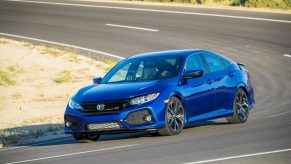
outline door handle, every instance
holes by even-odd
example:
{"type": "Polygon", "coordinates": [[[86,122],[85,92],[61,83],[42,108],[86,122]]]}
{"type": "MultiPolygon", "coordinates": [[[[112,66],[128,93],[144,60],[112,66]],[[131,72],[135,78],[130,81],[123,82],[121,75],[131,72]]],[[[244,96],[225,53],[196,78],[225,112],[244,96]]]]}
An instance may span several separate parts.
{"type": "Polygon", "coordinates": [[[207,84],[211,84],[216,80],[209,79],[208,78],[207,84]]]}
{"type": "Polygon", "coordinates": [[[232,77],[236,74],[233,72],[229,72],[228,75],[230,77],[232,77]]]}

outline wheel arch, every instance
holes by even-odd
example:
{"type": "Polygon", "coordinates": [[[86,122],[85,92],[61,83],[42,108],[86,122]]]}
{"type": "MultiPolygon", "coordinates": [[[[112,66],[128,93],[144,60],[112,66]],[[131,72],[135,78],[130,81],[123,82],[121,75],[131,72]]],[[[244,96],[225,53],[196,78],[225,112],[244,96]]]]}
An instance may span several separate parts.
{"type": "Polygon", "coordinates": [[[237,86],[237,91],[236,92],[240,89],[241,89],[246,93],[248,100],[249,105],[252,105],[250,104],[252,100],[251,99],[250,93],[251,94],[248,89],[249,89],[248,86],[244,85],[245,84],[241,84],[237,86]]]}
{"type": "Polygon", "coordinates": [[[248,90],[246,85],[242,83],[239,83],[237,86],[237,90],[236,91],[240,90],[238,89],[243,89],[243,90],[247,95],[248,97],[249,95],[248,90]]]}
{"type": "Polygon", "coordinates": [[[245,86],[242,86],[237,89],[242,89],[247,95],[248,97],[248,92],[245,86]]]}
{"type": "Polygon", "coordinates": [[[182,103],[185,109],[185,104],[186,106],[184,97],[181,93],[177,92],[173,92],[172,95],[171,93],[169,98],[173,97],[177,97],[182,103]]]}

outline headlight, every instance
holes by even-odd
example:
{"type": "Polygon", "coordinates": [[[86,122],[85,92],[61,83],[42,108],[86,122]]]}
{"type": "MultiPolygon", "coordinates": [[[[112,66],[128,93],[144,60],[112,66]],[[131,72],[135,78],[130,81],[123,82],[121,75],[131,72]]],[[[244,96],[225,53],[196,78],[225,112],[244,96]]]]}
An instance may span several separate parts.
{"type": "Polygon", "coordinates": [[[83,110],[85,109],[78,103],[71,99],[68,104],[70,108],[74,109],[83,110]]]}
{"type": "Polygon", "coordinates": [[[153,94],[149,94],[134,98],[130,100],[130,104],[133,105],[140,105],[146,103],[155,99],[158,97],[159,93],[151,93],[153,94]]]}

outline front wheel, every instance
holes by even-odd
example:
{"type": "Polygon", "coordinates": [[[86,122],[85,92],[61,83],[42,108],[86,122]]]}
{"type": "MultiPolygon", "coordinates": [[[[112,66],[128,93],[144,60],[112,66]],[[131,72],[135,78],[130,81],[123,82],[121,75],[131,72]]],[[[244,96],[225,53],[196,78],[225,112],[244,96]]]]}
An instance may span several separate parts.
{"type": "Polygon", "coordinates": [[[97,141],[99,139],[100,135],[98,134],[72,134],[72,135],[76,141],[77,140],[79,142],[90,142],[97,141]]]}
{"type": "Polygon", "coordinates": [[[226,118],[229,123],[242,123],[246,122],[249,116],[249,112],[248,99],[246,92],[242,89],[240,88],[237,92],[234,102],[233,108],[234,112],[233,116],[227,117],[226,118]]]}
{"type": "Polygon", "coordinates": [[[180,134],[184,127],[184,108],[182,102],[176,97],[172,97],[169,102],[167,106],[166,113],[166,119],[165,117],[166,126],[163,128],[158,130],[159,134],[165,136],[170,136],[180,134]]]}

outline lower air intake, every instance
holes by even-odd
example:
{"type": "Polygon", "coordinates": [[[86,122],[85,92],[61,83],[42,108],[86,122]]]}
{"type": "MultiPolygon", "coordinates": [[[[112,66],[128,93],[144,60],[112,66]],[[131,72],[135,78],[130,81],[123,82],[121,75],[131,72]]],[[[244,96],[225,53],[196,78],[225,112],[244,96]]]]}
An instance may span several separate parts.
{"type": "Polygon", "coordinates": [[[154,121],[153,117],[151,113],[148,109],[144,109],[146,110],[141,110],[129,113],[127,117],[125,118],[125,122],[126,122],[131,125],[135,125],[144,124],[153,123],[154,121]],[[150,117],[152,119],[147,119],[150,117]]]}
{"type": "Polygon", "coordinates": [[[87,124],[87,129],[90,131],[102,131],[117,130],[121,129],[124,127],[118,122],[105,122],[101,123],[93,123],[87,124]]]}

